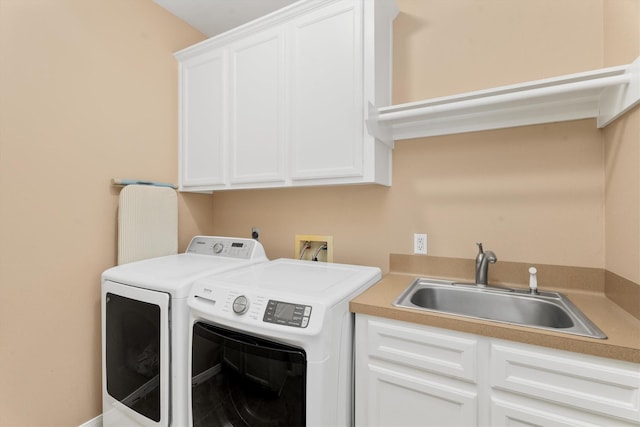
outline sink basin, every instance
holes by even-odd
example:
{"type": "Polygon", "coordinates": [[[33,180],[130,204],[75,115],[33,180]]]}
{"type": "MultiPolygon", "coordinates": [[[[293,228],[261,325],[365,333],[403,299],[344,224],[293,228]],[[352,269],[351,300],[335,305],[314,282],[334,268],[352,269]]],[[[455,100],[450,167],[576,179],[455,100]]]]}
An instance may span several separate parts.
{"type": "Polygon", "coordinates": [[[418,278],[408,287],[401,294],[394,302],[394,306],[456,315],[550,330],[594,338],[605,339],[606,335],[561,293],[553,292],[544,292],[534,295],[522,290],[492,287],[479,288],[474,284],[466,284],[434,279],[418,278]]]}

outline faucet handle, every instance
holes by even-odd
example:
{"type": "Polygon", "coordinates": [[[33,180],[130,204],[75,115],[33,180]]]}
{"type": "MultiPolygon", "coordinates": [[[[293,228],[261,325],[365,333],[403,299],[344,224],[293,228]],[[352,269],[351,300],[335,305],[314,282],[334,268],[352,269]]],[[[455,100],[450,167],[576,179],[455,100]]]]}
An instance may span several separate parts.
{"type": "Polygon", "coordinates": [[[480,242],[475,243],[477,244],[479,251],[480,254],[484,253],[483,248],[483,244],[484,243],[480,242]]]}

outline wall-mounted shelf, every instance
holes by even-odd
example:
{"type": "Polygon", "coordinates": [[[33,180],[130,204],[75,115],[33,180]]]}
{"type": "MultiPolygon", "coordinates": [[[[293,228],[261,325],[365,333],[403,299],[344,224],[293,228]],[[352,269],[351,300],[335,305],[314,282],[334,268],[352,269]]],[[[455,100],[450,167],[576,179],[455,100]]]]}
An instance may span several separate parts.
{"type": "Polygon", "coordinates": [[[370,104],[367,125],[369,133],[390,144],[397,140],[503,128],[596,117],[598,129],[604,127],[640,102],[640,57],[631,64],[553,78],[416,102],[396,105],[377,109],[370,104]]]}

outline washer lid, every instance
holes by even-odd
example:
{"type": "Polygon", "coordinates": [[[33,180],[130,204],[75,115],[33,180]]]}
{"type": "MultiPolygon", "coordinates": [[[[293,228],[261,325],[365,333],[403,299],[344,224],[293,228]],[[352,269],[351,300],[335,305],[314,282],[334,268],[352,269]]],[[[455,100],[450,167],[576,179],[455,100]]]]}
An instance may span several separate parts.
{"type": "Polygon", "coordinates": [[[329,307],[336,304],[364,287],[368,287],[382,278],[380,268],[374,267],[284,259],[279,259],[270,262],[258,264],[242,269],[200,279],[197,283],[211,287],[220,287],[262,295],[266,298],[287,298],[297,302],[316,303],[321,303],[329,307]]]}

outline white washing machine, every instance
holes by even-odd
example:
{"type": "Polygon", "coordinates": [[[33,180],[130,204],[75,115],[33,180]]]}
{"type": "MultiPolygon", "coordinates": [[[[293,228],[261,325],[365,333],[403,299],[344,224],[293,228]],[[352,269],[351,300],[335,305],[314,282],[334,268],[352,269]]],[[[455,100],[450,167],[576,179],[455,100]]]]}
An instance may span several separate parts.
{"type": "Polygon", "coordinates": [[[251,239],[197,236],[191,240],[186,253],[148,259],[117,266],[107,270],[102,275],[102,343],[103,423],[104,427],[145,426],[185,426],[188,422],[188,389],[189,375],[188,364],[190,326],[187,299],[192,284],[197,278],[268,261],[261,243],[251,239]]]}
{"type": "Polygon", "coordinates": [[[382,278],[380,269],[372,267],[281,259],[201,279],[194,283],[188,300],[191,327],[189,368],[193,379],[189,396],[191,426],[352,426],[353,360],[353,314],[349,312],[349,301],[382,278]]]}

